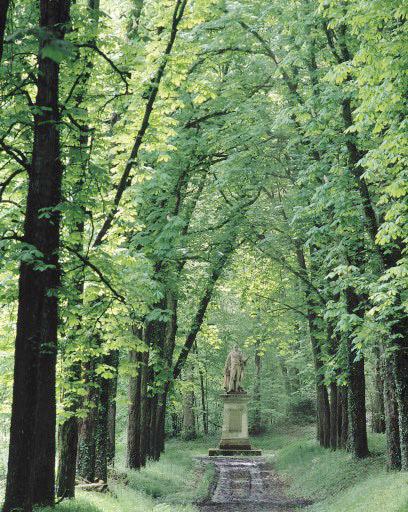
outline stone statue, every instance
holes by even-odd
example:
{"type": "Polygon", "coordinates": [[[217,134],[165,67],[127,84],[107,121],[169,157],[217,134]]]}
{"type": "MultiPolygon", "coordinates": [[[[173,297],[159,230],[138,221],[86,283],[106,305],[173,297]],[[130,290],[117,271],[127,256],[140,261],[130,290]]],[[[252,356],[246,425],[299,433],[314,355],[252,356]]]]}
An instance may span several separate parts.
{"type": "Polygon", "coordinates": [[[227,357],[224,370],[224,388],[227,393],[245,393],[245,392],[241,385],[243,380],[244,368],[248,359],[248,358],[245,359],[243,354],[239,347],[235,346],[230,352],[227,357]]]}

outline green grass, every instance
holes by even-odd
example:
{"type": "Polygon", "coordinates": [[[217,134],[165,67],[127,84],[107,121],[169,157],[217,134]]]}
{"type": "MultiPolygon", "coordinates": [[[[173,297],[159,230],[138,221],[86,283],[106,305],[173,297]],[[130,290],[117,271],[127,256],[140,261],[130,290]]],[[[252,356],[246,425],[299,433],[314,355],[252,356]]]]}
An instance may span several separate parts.
{"type": "Polygon", "coordinates": [[[372,456],[363,460],[357,460],[344,451],[331,451],[320,448],[314,439],[313,431],[300,436],[298,435],[288,436],[285,444],[275,452],[273,459],[276,469],[287,477],[289,484],[288,492],[293,495],[312,499],[316,503],[307,508],[307,512],[408,512],[408,473],[386,472],[385,467],[385,440],[383,435],[370,435],[370,448],[372,456]]]}
{"type": "MultiPolygon", "coordinates": [[[[386,472],[385,467],[385,440],[383,435],[370,435],[370,448],[372,456],[364,460],[356,460],[343,450],[335,452],[320,448],[314,438],[314,428],[294,428],[283,433],[275,432],[253,440],[253,446],[262,448],[265,456],[273,462],[275,468],[288,481],[287,494],[307,498],[315,502],[304,512],[408,512],[408,473],[386,472]]],[[[52,511],[57,512],[198,512],[193,503],[205,497],[214,474],[209,467],[204,473],[193,461],[194,456],[205,454],[210,446],[216,446],[216,439],[204,439],[193,442],[170,441],[167,445],[166,452],[159,462],[150,462],[143,471],[128,471],[128,485],[110,482],[111,494],[79,492],[76,500],[62,502],[52,511]]],[[[125,471],[124,467],[119,464],[118,471],[125,471]]]]}
{"type": "MultiPolygon", "coordinates": [[[[210,466],[204,472],[201,467],[195,463],[193,456],[205,454],[208,441],[200,441],[186,443],[174,441],[167,443],[166,452],[159,462],[149,462],[146,468],[141,471],[127,471],[128,481],[127,485],[110,481],[109,485],[110,493],[84,492],[78,492],[75,500],[66,500],[53,509],[41,509],[41,512],[197,512],[197,508],[192,504],[206,497],[213,474],[210,466]]],[[[124,472],[124,467],[119,464],[117,469],[124,472]]]]}

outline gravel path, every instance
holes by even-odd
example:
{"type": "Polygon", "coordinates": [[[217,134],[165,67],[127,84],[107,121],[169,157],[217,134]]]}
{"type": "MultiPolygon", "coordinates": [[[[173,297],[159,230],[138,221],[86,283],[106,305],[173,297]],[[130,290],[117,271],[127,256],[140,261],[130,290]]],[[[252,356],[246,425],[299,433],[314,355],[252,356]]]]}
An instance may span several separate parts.
{"type": "Polygon", "coordinates": [[[209,497],[199,508],[203,512],[294,512],[311,503],[304,500],[289,499],[285,494],[285,485],[270,465],[263,457],[245,458],[202,457],[201,461],[206,464],[215,464],[216,470],[216,476],[209,497]]]}

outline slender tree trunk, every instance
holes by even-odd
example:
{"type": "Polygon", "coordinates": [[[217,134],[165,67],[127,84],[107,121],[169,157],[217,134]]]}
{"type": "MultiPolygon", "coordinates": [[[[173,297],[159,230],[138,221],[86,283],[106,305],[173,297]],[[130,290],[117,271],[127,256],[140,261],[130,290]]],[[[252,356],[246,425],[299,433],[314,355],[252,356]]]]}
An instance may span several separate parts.
{"type": "Polygon", "coordinates": [[[257,338],[255,349],[255,375],[253,395],[254,413],[252,424],[251,433],[254,435],[258,435],[262,433],[262,424],[261,401],[261,366],[260,343],[257,338]]]}
{"type": "Polygon", "coordinates": [[[142,466],[141,459],[141,414],[142,392],[142,369],[143,353],[141,352],[132,351],[130,354],[130,361],[136,365],[137,365],[137,376],[132,376],[129,381],[129,402],[130,402],[128,414],[127,461],[128,467],[132,469],[138,469],[142,466]]]}
{"type": "MultiPolygon", "coordinates": [[[[408,321],[404,318],[399,318],[398,323],[393,326],[394,335],[397,337],[396,341],[398,349],[395,353],[393,369],[396,397],[398,403],[399,423],[400,446],[401,456],[401,469],[408,472],[408,381],[407,377],[408,373],[408,342],[407,338],[408,328],[408,321]]],[[[402,315],[405,313],[401,310],[402,315]]]]}
{"type": "Polygon", "coordinates": [[[348,390],[347,386],[338,386],[338,400],[337,398],[338,408],[337,416],[338,422],[338,431],[337,435],[338,443],[338,447],[344,449],[347,447],[348,441],[348,435],[349,431],[348,426],[349,425],[348,418],[348,390]]]}
{"type": "Polygon", "coordinates": [[[374,374],[374,383],[372,411],[372,431],[376,433],[385,433],[385,421],[384,398],[384,382],[382,373],[381,362],[380,358],[379,353],[376,353],[375,365],[374,374]]]}
{"type": "Polygon", "coordinates": [[[350,449],[357,458],[363,458],[369,456],[366,422],[365,391],[364,358],[362,357],[357,361],[355,361],[355,353],[350,343],[349,350],[349,377],[350,381],[348,398],[349,420],[349,433],[350,449]]]}
{"type": "MultiPolygon", "coordinates": [[[[59,444],[59,450],[57,480],[57,496],[67,498],[73,498],[75,495],[75,483],[78,437],[78,420],[75,414],[79,406],[79,397],[73,394],[72,399],[72,403],[67,412],[72,415],[60,425],[58,434],[59,444]]],[[[75,366],[71,368],[72,374],[72,381],[78,382],[80,379],[80,366],[77,362],[75,366]]]]}
{"type": "MultiPolygon", "coordinates": [[[[4,512],[21,508],[29,512],[33,504],[50,505],[54,504],[55,484],[55,438],[56,416],[55,376],[57,341],[58,308],[57,291],[60,281],[58,260],[59,238],[59,215],[54,209],[60,201],[61,195],[62,166],[60,159],[58,93],[59,65],[48,58],[42,58],[42,48],[47,42],[42,40],[38,58],[38,82],[36,103],[38,110],[34,117],[34,145],[29,179],[24,231],[24,242],[41,253],[33,263],[22,262],[20,267],[19,298],[15,355],[13,396],[7,481],[4,512]],[[49,212],[48,218],[41,215],[44,210],[49,212]],[[41,269],[42,264],[48,265],[41,269]]],[[[64,37],[63,29],[69,15],[69,2],[64,0],[40,0],[40,26],[57,40],[64,37]]]]}
{"type": "MultiPolygon", "coordinates": [[[[358,358],[350,335],[347,340],[348,367],[349,377],[348,409],[349,415],[349,447],[353,454],[358,458],[363,458],[369,455],[367,435],[366,414],[365,383],[364,358],[361,353],[358,358]]],[[[361,300],[352,288],[349,288],[345,291],[348,314],[353,314],[362,315],[361,300]]]]}
{"type": "Polygon", "coordinates": [[[0,64],[1,64],[3,53],[4,39],[6,27],[7,17],[8,10],[10,5],[10,0],[0,0],[0,64]]]}
{"type": "Polygon", "coordinates": [[[111,356],[112,366],[116,369],[116,373],[110,380],[109,402],[108,419],[108,428],[107,451],[107,465],[113,467],[115,462],[116,448],[116,402],[118,383],[119,354],[118,350],[112,352],[111,356]]]}
{"type": "Polygon", "coordinates": [[[338,418],[339,407],[338,402],[338,387],[336,382],[332,382],[330,385],[330,445],[331,449],[336,450],[338,446],[338,427],[339,423],[338,418]]]}
{"type": "Polygon", "coordinates": [[[83,418],[80,424],[78,440],[77,472],[78,476],[90,482],[95,480],[96,437],[96,430],[99,400],[99,390],[94,371],[97,361],[94,360],[86,364],[85,374],[88,387],[86,401],[90,406],[85,418],[83,418]]]}
{"type": "Polygon", "coordinates": [[[195,412],[194,409],[195,397],[193,383],[193,372],[191,367],[188,367],[186,374],[186,379],[187,387],[183,393],[183,423],[182,438],[185,440],[192,440],[196,438],[195,412]]]}
{"type": "Polygon", "coordinates": [[[201,397],[202,418],[203,426],[203,431],[205,435],[208,435],[209,431],[208,418],[208,414],[206,396],[206,391],[205,387],[204,376],[202,368],[199,368],[200,387],[201,397]]]}
{"type": "Polygon", "coordinates": [[[387,450],[387,465],[389,469],[401,470],[401,452],[400,443],[399,420],[399,415],[393,371],[392,366],[392,361],[384,359],[382,365],[384,388],[385,423],[386,428],[387,450]]]}
{"type": "MultiPolygon", "coordinates": [[[[149,428],[148,432],[149,438],[149,444],[148,455],[150,459],[155,460],[156,442],[157,435],[156,428],[157,423],[158,403],[158,397],[157,393],[151,397],[150,402],[150,407],[149,428]]],[[[154,376],[152,376],[152,382],[154,382],[154,376]]]]}
{"type": "Polygon", "coordinates": [[[149,422],[149,400],[148,393],[149,373],[150,373],[148,365],[149,359],[149,353],[148,351],[143,354],[143,362],[141,376],[141,412],[140,435],[140,463],[141,467],[145,466],[146,462],[148,447],[148,436],[147,434],[149,422]]]}
{"type": "Polygon", "coordinates": [[[159,398],[157,411],[156,422],[156,438],[154,454],[153,453],[154,460],[159,460],[161,453],[164,452],[165,444],[165,421],[166,415],[167,395],[166,391],[161,394],[159,398]]]}
{"type": "Polygon", "coordinates": [[[59,430],[58,440],[59,448],[59,460],[57,486],[57,496],[67,498],[74,498],[75,494],[75,484],[76,466],[78,435],[78,422],[76,416],[72,416],[62,424],[59,430]]]}
{"type": "MultiPolygon", "coordinates": [[[[108,434],[108,423],[111,385],[110,379],[100,378],[99,381],[99,396],[98,409],[96,417],[95,434],[95,465],[94,476],[95,480],[106,482],[107,480],[107,464],[108,434]]],[[[103,361],[106,365],[111,363],[111,356],[110,354],[104,357],[103,361]]]]}
{"type": "Polygon", "coordinates": [[[314,330],[315,326],[316,315],[312,308],[309,305],[308,313],[309,331],[311,342],[314,361],[316,385],[317,409],[317,435],[320,445],[326,448],[330,447],[330,434],[331,430],[330,425],[330,406],[327,388],[324,383],[323,366],[321,358],[321,352],[318,340],[316,339],[314,330]]]}
{"type": "MultiPolygon", "coordinates": [[[[76,361],[67,368],[67,372],[68,389],[65,393],[64,399],[68,399],[69,405],[65,408],[70,417],[60,425],[58,435],[59,441],[58,446],[59,450],[57,480],[57,496],[61,497],[70,498],[75,497],[75,483],[79,428],[78,419],[76,415],[81,403],[81,397],[76,393],[75,385],[81,380],[81,367],[80,362],[76,361]]],[[[73,347],[78,335],[78,331],[81,324],[82,316],[83,295],[85,278],[83,267],[78,274],[75,286],[76,294],[72,304],[68,306],[75,311],[82,311],[78,314],[77,323],[78,328],[70,340],[73,347]]],[[[75,234],[79,236],[79,241],[76,248],[82,254],[83,246],[84,222],[82,219],[77,225],[75,234]]],[[[80,180],[79,189],[82,188],[82,180],[80,180]]]]}

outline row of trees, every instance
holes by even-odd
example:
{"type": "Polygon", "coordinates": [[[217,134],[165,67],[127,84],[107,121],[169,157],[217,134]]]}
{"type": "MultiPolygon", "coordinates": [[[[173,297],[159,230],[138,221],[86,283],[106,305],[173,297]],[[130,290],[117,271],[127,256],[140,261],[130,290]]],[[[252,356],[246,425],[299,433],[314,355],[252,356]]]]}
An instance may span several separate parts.
{"type": "MultiPolygon", "coordinates": [[[[1,322],[7,327],[1,343],[10,348],[10,325],[16,324],[9,460],[4,512],[54,503],[54,496],[74,497],[76,478],[106,481],[108,465],[114,462],[118,382],[128,381],[127,466],[139,470],[149,457],[157,460],[164,448],[166,430],[178,430],[180,408],[176,403],[180,391],[184,398],[184,435],[191,438],[195,398],[189,380],[198,378],[204,434],[214,420],[208,401],[208,378],[214,394],[220,384],[216,371],[224,355],[210,322],[223,323],[216,306],[228,294],[237,298],[233,312],[244,310],[249,328],[238,331],[253,352],[255,374],[253,432],[261,432],[272,410],[260,376],[263,371],[277,394],[272,368],[278,367],[287,396],[309,399],[310,379],[314,378],[319,442],[325,447],[350,449],[358,458],[367,456],[366,374],[373,392],[373,430],[386,431],[389,467],[408,468],[408,417],[406,334],[406,193],[405,130],[406,11],[400,1],[374,2],[369,11],[364,0],[291,2],[283,9],[279,2],[227,2],[215,0],[133,0],[127,4],[41,0],[40,5],[21,0],[0,5],[1,66],[0,179],[1,322]],[[58,405],[58,476],[55,468],[58,405]]],[[[221,338],[234,337],[233,328],[227,328],[221,338]]]]}

